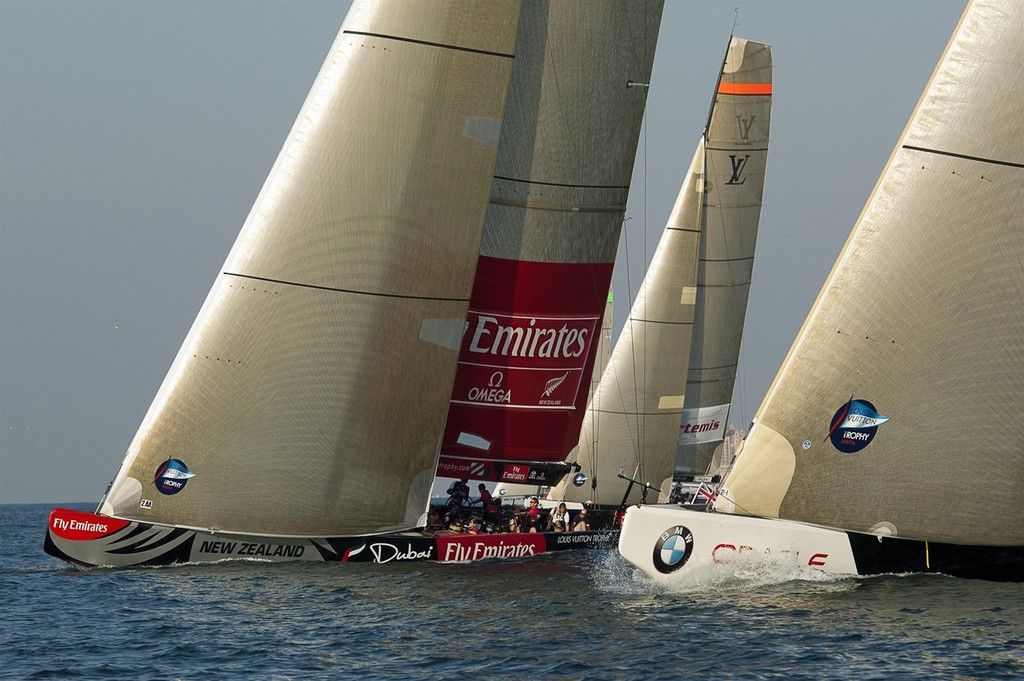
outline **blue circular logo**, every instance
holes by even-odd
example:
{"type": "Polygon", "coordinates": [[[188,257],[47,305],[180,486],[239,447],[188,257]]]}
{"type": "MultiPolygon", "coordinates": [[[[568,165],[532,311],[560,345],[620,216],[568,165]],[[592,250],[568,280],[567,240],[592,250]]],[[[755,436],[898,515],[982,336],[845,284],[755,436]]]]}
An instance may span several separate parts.
{"type": "Polygon", "coordinates": [[[839,451],[845,453],[855,453],[865,448],[874,439],[878,426],[889,420],[889,416],[884,416],[878,413],[873,404],[865,400],[852,399],[837,410],[830,423],[829,438],[834,447],[839,451]]]}
{"type": "Polygon", "coordinates": [[[173,495],[183,490],[189,479],[195,476],[195,473],[189,470],[185,463],[177,459],[172,458],[160,464],[154,476],[154,484],[159,492],[166,495],[173,495]]]}
{"type": "Polygon", "coordinates": [[[687,561],[692,553],[693,534],[684,526],[676,526],[660,535],[653,553],[653,564],[658,571],[667,574],[674,572],[683,566],[687,561]]]}
{"type": "Polygon", "coordinates": [[[572,480],[572,484],[577,487],[583,486],[587,480],[587,476],[581,472],[575,475],[572,480]]]}

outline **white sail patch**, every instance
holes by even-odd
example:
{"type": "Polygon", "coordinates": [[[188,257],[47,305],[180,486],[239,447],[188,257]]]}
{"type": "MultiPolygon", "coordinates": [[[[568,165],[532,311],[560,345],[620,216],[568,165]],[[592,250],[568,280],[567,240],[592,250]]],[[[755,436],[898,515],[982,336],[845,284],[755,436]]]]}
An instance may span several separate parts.
{"type": "Polygon", "coordinates": [[[682,409],[684,402],[684,395],[666,395],[659,398],[658,409],[661,410],[682,409]]]}
{"type": "Polygon", "coordinates": [[[458,444],[463,445],[484,451],[488,451],[490,448],[492,443],[488,440],[478,435],[461,431],[456,441],[458,444]]]}
{"type": "Polygon", "coordinates": [[[692,306],[696,304],[697,294],[697,288],[688,286],[687,287],[683,287],[681,295],[680,304],[692,306]]]}
{"type": "Polygon", "coordinates": [[[419,339],[459,352],[462,337],[465,327],[465,319],[425,319],[422,323],[419,335],[419,339]]]}
{"type": "Polygon", "coordinates": [[[498,118],[475,116],[467,116],[464,127],[464,135],[469,138],[481,143],[489,147],[497,149],[502,125],[502,119],[498,118]]]}
{"type": "Polygon", "coordinates": [[[718,441],[723,439],[731,403],[721,405],[684,409],[681,421],[679,437],[679,444],[684,445],[718,441]]]}

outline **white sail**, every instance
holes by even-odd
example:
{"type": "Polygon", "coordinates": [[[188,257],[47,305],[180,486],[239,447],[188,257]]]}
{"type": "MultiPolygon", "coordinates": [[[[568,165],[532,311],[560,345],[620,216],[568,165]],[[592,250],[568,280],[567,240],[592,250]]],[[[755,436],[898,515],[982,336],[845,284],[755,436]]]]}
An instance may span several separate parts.
{"type": "Polygon", "coordinates": [[[875,188],[758,413],[737,464],[724,483],[729,507],[740,513],[817,523],[850,530],[954,544],[1024,546],[1024,455],[1020,406],[1024,383],[1024,141],[1019,120],[1024,101],[1024,5],[1016,0],[973,0],[966,11],[875,188]]]}
{"type": "Polygon", "coordinates": [[[681,419],[691,404],[702,407],[730,401],[743,321],[766,166],[771,94],[771,49],[765,44],[732,37],[722,69],[709,120],[666,227],[603,377],[584,419],[576,461],[590,480],[581,487],[564,482],[551,493],[554,498],[608,505],[639,501],[643,492],[637,485],[625,497],[629,482],[618,477],[619,473],[655,487],[652,500],[668,488],[674,469],[681,419]]]}
{"type": "MultiPolygon", "coordinates": [[[[670,477],[674,458],[696,296],[697,254],[700,230],[700,195],[703,184],[704,140],[700,141],[684,185],[617,342],[599,386],[584,417],[576,461],[590,481],[579,487],[566,480],[551,493],[553,498],[607,505],[620,504],[628,484],[617,477],[619,472],[648,482],[651,470],[670,477]]],[[[639,500],[641,492],[637,487],[630,496],[633,501],[639,500]]]]}
{"type": "Polygon", "coordinates": [[[189,527],[297,535],[358,533],[414,523],[424,509],[457,361],[457,346],[472,290],[521,15],[518,2],[482,3],[467,0],[424,3],[355,2],[238,239],[135,438],[101,508],[104,514],[189,527]],[[193,475],[184,482],[162,475],[183,467],[193,475]]]}

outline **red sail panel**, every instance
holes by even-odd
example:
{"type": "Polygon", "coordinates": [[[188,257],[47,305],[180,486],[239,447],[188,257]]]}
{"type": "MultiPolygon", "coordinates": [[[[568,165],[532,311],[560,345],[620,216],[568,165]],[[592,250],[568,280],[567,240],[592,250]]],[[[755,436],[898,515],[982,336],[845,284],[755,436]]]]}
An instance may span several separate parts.
{"type": "Polygon", "coordinates": [[[517,462],[561,462],[577,446],[613,264],[556,263],[523,261],[480,256],[459,358],[437,474],[442,476],[497,480],[517,462]]]}

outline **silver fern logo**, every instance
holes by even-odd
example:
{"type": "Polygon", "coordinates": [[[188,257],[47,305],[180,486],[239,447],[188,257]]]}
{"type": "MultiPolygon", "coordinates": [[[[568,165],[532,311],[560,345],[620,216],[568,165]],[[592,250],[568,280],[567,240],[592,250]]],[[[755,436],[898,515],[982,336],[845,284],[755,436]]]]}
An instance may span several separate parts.
{"type": "Polygon", "coordinates": [[[551,379],[546,384],[543,393],[543,397],[550,397],[553,393],[568,377],[568,371],[561,376],[551,379]]]}

